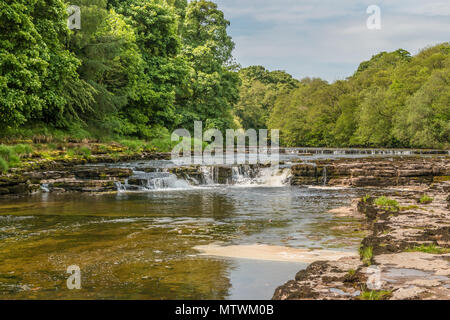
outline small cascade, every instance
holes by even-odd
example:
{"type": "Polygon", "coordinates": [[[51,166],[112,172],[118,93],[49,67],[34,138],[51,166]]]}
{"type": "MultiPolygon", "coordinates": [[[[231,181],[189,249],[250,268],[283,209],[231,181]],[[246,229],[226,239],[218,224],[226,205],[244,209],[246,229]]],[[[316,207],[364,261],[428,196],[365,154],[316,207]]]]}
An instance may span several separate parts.
{"type": "Polygon", "coordinates": [[[273,168],[269,167],[270,168],[263,168],[260,172],[259,176],[259,180],[258,182],[262,185],[270,187],[279,187],[284,186],[289,184],[291,175],[291,171],[290,168],[285,168],[281,169],[277,168],[273,168]]]}
{"type": "Polygon", "coordinates": [[[47,193],[50,192],[49,185],[47,184],[42,184],[40,187],[40,188],[42,191],[47,193]]]}
{"type": "Polygon", "coordinates": [[[217,175],[216,171],[216,167],[212,166],[201,166],[199,169],[201,174],[203,178],[203,184],[208,185],[212,185],[216,184],[216,180],[215,180],[217,175]]]}
{"type": "Polygon", "coordinates": [[[261,169],[257,167],[253,167],[248,165],[240,165],[242,166],[232,167],[232,176],[231,183],[235,185],[249,185],[257,183],[256,179],[258,175],[261,171],[261,169]]]}
{"type": "Polygon", "coordinates": [[[233,167],[233,185],[248,186],[258,186],[277,187],[284,186],[289,184],[289,179],[291,175],[291,171],[289,168],[285,168],[281,169],[277,167],[262,167],[242,166],[237,167],[233,167]]]}
{"type": "Polygon", "coordinates": [[[323,171],[323,177],[322,181],[323,179],[323,184],[324,186],[327,185],[327,168],[328,167],[324,166],[323,171]]]}
{"type": "Polygon", "coordinates": [[[223,186],[257,186],[280,187],[289,184],[290,180],[291,172],[290,168],[267,167],[256,165],[249,165],[227,166],[220,165],[218,166],[178,167],[161,170],[154,170],[151,172],[147,172],[135,170],[132,176],[122,182],[115,182],[118,192],[136,191],[143,192],[148,191],[181,190],[192,189],[200,186],[204,188],[206,186],[214,187],[223,186]]]}
{"type": "Polygon", "coordinates": [[[116,181],[118,182],[115,182],[115,187],[116,185],[117,190],[119,193],[127,191],[126,190],[126,185],[122,184],[120,181],[116,181]]]}
{"type": "Polygon", "coordinates": [[[118,191],[152,191],[159,190],[182,189],[187,189],[192,188],[191,184],[187,181],[183,179],[180,179],[175,175],[168,172],[153,172],[149,173],[136,171],[133,176],[126,180],[125,184],[117,183],[118,191]]]}

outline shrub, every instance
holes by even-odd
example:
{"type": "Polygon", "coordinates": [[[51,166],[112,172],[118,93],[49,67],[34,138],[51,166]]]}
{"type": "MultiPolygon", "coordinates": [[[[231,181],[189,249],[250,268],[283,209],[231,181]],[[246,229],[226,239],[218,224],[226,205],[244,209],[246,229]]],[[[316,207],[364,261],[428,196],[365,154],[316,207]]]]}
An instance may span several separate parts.
{"type": "Polygon", "coordinates": [[[88,147],[84,146],[82,147],[81,147],[76,150],[76,154],[80,155],[87,158],[91,156],[91,151],[88,147]]]}
{"type": "Polygon", "coordinates": [[[371,247],[364,247],[360,248],[360,256],[363,263],[369,266],[370,266],[372,262],[373,252],[373,248],[371,247]]]}
{"type": "Polygon", "coordinates": [[[399,206],[398,202],[395,200],[390,199],[384,196],[380,197],[375,200],[375,205],[376,205],[387,211],[398,212],[400,207],[399,206]]]}
{"type": "Polygon", "coordinates": [[[1,157],[0,158],[0,172],[3,173],[7,172],[9,169],[9,167],[8,162],[1,157]]]}
{"type": "Polygon", "coordinates": [[[20,159],[19,157],[14,150],[14,147],[7,146],[3,145],[0,145],[0,157],[4,159],[7,163],[9,167],[13,167],[18,165],[20,163],[20,159]]]}
{"type": "Polygon", "coordinates": [[[18,144],[13,147],[13,151],[18,155],[28,155],[32,153],[32,148],[30,145],[24,144],[18,144]]]}
{"type": "Polygon", "coordinates": [[[435,200],[427,195],[423,195],[419,201],[422,204],[429,204],[433,202],[435,200]]]}
{"type": "Polygon", "coordinates": [[[392,296],[392,292],[390,291],[386,291],[380,290],[382,291],[363,291],[359,297],[358,296],[359,300],[382,300],[387,299],[392,296]]]}
{"type": "Polygon", "coordinates": [[[0,145],[0,158],[1,156],[4,160],[9,161],[10,156],[12,151],[10,147],[4,145],[0,145]]]}
{"type": "Polygon", "coordinates": [[[141,151],[144,145],[143,141],[137,140],[122,140],[118,142],[124,146],[130,151],[135,152],[141,151]]]}

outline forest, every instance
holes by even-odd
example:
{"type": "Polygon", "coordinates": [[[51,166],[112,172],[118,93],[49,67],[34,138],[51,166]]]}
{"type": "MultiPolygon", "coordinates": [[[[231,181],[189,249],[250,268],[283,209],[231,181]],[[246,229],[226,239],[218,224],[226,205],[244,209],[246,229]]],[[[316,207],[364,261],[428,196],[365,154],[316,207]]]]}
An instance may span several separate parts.
{"type": "Polygon", "coordinates": [[[402,49],[392,52],[382,52],[361,63],[352,76],[332,83],[316,78],[295,79],[285,71],[270,71],[261,66],[241,67],[232,54],[235,45],[227,31],[230,23],[214,2],[202,0],[72,0],[69,4],[81,7],[81,30],[70,30],[67,26],[67,3],[62,0],[3,0],[0,4],[0,137],[3,142],[40,136],[51,136],[60,138],[109,140],[132,139],[153,142],[159,150],[170,148],[170,133],[177,128],[193,129],[193,121],[203,121],[205,130],[212,128],[223,130],[229,128],[280,129],[282,146],[351,147],[450,148],[450,42],[425,48],[414,56],[402,49]]]}

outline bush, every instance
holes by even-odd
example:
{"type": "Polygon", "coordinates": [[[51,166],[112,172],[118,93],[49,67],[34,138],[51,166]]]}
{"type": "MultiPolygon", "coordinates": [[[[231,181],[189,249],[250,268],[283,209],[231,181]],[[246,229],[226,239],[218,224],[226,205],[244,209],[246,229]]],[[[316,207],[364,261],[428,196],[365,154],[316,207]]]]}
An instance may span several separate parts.
{"type": "Polygon", "coordinates": [[[6,160],[4,160],[1,156],[0,159],[0,172],[3,173],[7,172],[9,170],[9,166],[6,160]]]}
{"type": "Polygon", "coordinates": [[[400,208],[398,202],[395,200],[390,199],[384,196],[380,197],[375,200],[375,205],[376,205],[387,211],[398,212],[400,208]]]}
{"type": "Polygon", "coordinates": [[[371,247],[361,247],[360,250],[360,257],[363,263],[369,266],[371,265],[373,256],[373,248],[371,247]]]}
{"type": "Polygon", "coordinates": [[[18,144],[13,147],[13,151],[18,155],[27,155],[32,153],[32,148],[30,145],[22,144],[18,144]]]}
{"type": "Polygon", "coordinates": [[[88,147],[84,146],[85,147],[81,147],[77,149],[76,150],[76,154],[80,155],[84,157],[89,158],[91,155],[91,151],[88,147]]]}
{"type": "Polygon", "coordinates": [[[130,151],[135,152],[137,152],[143,149],[144,145],[144,142],[139,140],[122,140],[118,142],[124,146],[130,151]]]}
{"type": "Polygon", "coordinates": [[[427,195],[423,195],[419,201],[422,204],[429,204],[433,202],[435,200],[427,195]]]}
{"type": "Polygon", "coordinates": [[[386,291],[380,290],[382,291],[366,291],[362,292],[360,296],[357,298],[360,300],[383,300],[387,299],[392,296],[392,292],[390,291],[386,291]]]}
{"type": "Polygon", "coordinates": [[[7,146],[3,145],[0,145],[0,157],[4,159],[7,163],[9,167],[12,167],[17,165],[20,163],[20,159],[19,157],[14,150],[14,147],[7,146]]]}

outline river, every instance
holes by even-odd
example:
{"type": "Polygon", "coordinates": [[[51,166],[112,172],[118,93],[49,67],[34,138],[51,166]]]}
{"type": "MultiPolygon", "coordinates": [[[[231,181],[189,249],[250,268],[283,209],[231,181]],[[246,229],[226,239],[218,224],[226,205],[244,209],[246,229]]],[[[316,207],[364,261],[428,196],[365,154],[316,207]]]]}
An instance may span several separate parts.
{"type": "MultiPolygon", "coordinates": [[[[133,168],[134,176],[125,183],[117,186],[118,192],[104,194],[54,193],[40,192],[27,197],[0,199],[0,298],[7,299],[223,299],[270,299],[277,286],[290,279],[311,261],[297,257],[325,250],[330,253],[356,252],[363,235],[358,229],[359,221],[330,214],[328,210],[351,204],[351,199],[363,195],[365,190],[316,186],[292,187],[289,183],[289,162],[299,158],[297,149],[283,155],[284,166],[278,169],[264,168],[255,173],[248,167],[234,167],[229,181],[218,183],[214,167],[202,167],[203,181],[198,181],[198,177],[182,179],[166,171],[172,164],[168,161],[149,161],[119,164],[119,166],[133,168]],[[80,266],[82,289],[68,290],[66,268],[72,265],[80,266]]],[[[322,158],[367,156],[367,153],[313,152],[307,158],[322,158]]],[[[373,156],[393,155],[382,153],[373,156]]]]}

